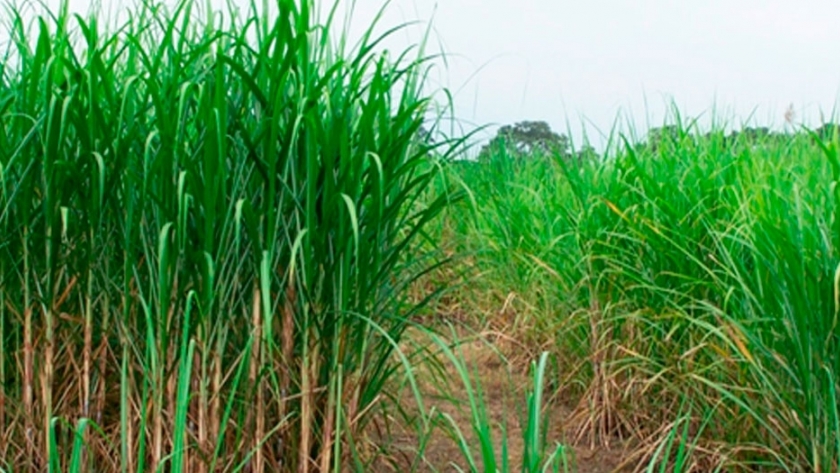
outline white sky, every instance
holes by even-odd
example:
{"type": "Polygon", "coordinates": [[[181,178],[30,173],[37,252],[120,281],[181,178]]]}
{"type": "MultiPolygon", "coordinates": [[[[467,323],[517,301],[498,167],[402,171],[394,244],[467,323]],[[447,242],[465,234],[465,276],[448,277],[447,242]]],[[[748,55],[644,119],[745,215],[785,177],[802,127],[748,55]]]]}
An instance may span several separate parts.
{"type": "MultiPolygon", "coordinates": [[[[398,50],[421,39],[426,27],[432,24],[432,50],[442,49],[449,55],[448,65],[436,68],[435,86],[449,88],[454,94],[456,116],[467,130],[477,125],[511,123],[521,120],[546,120],[559,132],[569,131],[579,141],[584,124],[591,142],[601,148],[600,130],[607,133],[620,116],[640,135],[650,126],[661,126],[672,99],[683,115],[708,124],[712,113],[736,126],[748,119],[752,125],[784,126],[784,112],[793,104],[797,120],[817,127],[821,111],[830,119],[840,92],[840,0],[391,0],[379,29],[418,19],[422,24],[402,31],[386,44],[398,50]]],[[[357,0],[352,30],[359,33],[382,6],[384,0],[357,0]]],[[[70,0],[71,9],[85,9],[86,0],[70,0]]],[[[101,0],[107,8],[121,4],[116,0],[101,0]]]]}
{"type": "MultiPolygon", "coordinates": [[[[546,119],[556,131],[565,131],[569,125],[576,138],[585,122],[590,140],[598,145],[598,128],[607,133],[621,113],[633,123],[637,133],[662,124],[672,99],[683,116],[698,117],[708,125],[712,113],[736,126],[749,119],[751,124],[783,127],[785,110],[792,104],[798,120],[818,127],[821,110],[830,119],[840,90],[840,1],[834,0],[476,0],[393,0],[384,23],[389,25],[417,19],[434,24],[434,37],[451,56],[448,69],[439,71],[443,84],[455,91],[456,114],[466,122],[503,124],[525,119],[546,119]]],[[[358,19],[368,16],[382,4],[380,0],[357,0],[358,19]]],[[[402,40],[421,38],[421,28],[402,34],[402,40]]]]}

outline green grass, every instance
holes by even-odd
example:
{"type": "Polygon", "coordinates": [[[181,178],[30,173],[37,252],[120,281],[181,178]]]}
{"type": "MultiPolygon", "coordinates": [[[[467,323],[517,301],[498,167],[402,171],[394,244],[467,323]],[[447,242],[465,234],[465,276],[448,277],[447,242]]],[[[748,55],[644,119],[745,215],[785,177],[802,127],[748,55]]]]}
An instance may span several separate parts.
{"type": "Polygon", "coordinates": [[[439,167],[458,147],[455,141],[430,146],[416,139],[431,102],[423,90],[431,60],[420,47],[395,55],[381,53],[376,45],[393,30],[380,35],[373,24],[355,45],[337,29],[338,9],[317,14],[313,2],[288,0],[215,13],[190,0],[171,4],[139,3],[126,9],[124,23],[102,25],[95,9],[86,16],[69,14],[66,4],[29,22],[20,8],[8,4],[3,32],[9,41],[0,72],[0,468],[8,471],[339,471],[350,466],[363,470],[367,460],[356,447],[386,383],[407,359],[397,351],[404,329],[422,303],[408,301],[405,289],[435,261],[434,249],[421,242],[424,226],[441,212],[449,198],[420,199],[439,167]]]}
{"type": "Polygon", "coordinates": [[[547,155],[513,159],[501,149],[485,162],[460,162],[452,172],[471,190],[473,217],[458,211],[447,213],[448,245],[475,256],[472,265],[482,275],[471,287],[492,296],[473,301],[474,311],[495,312],[514,292],[516,316],[507,325],[552,349],[564,359],[555,383],[580,399],[581,438],[597,444],[617,435],[636,440],[640,452],[653,462],[672,449],[664,447],[684,435],[681,424],[699,432],[696,450],[679,450],[679,464],[791,471],[837,471],[840,442],[836,372],[840,369],[837,318],[838,229],[836,186],[839,175],[836,142],[823,142],[805,131],[755,141],[744,135],[734,139],[716,131],[704,135],[678,121],[678,135],[658,143],[613,145],[606,160],[575,165],[547,155]],[[664,436],[659,428],[673,423],[674,429],[664,436]]]}

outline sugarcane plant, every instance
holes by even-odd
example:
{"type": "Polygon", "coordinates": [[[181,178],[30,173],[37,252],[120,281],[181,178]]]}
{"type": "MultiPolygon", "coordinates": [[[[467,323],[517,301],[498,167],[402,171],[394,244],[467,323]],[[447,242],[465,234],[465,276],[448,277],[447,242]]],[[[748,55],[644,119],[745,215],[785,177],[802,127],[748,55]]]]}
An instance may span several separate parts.
{"type": "Polygon", "coordinates": [[[423,302],[404,298],[406,287],[437,261],[433,243],[422,239],[424,226],[444,209],[452,194],[426,199],[424,189],[463,142],[439,138],[435,143],[415,139],[432,112],[425,79],[434,59],[419,45],[393,55],[380,44],[399,27],[380,32],[375,22],[355,41],[342,27],[339,5],[321,12],[311,0],[251,3],[243,15],[233,3],[223,12],[192,0],[172,4],[140,2],[124,10],[114,23],[104,23],[96,7],[86,15],[70,13],[66,0],[57,11],[35,11],[7,4],[3,35],[8,36],[0,70],[0,468],[15,471],[324,471],[366,467],[361,436],[390,376],[412,370],[396,368],[405,360],[398,352],[403,331],[423,302]]]}

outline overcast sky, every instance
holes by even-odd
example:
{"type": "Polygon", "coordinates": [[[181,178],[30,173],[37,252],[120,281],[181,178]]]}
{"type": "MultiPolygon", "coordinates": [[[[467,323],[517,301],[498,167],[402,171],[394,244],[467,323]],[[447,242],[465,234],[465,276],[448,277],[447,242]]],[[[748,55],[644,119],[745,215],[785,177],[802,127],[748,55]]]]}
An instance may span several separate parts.
{"type": "MultiPolygon", "coordinates": [[[[451,57],[448,69],[439,68],[438,78],[456,93],[456,114],[467,123],[509,123],[525,119],[545,119],[558,131],[570,126],[577,137],[585,123],[591,140],[598,142],[598,130],[608,131],[620,114],[634,123],[637,131],[661,124],[672,99],[685,117],[705,116],[707,125],[713,112],[735,125],[751,118],[751,124],[783,127],[785,111],[793,104],[796,120],[818,125],[821,110],[827,118],[832,114],[840,92],[840,0],[625,0],[393,0],[384,20],[385,25],[418,19],[434,27],[433,37],[451,57]]],[[[379,0],[357,0],[358,26],[382,5],[379,0]]],[[[421,38],[421,27],[401,33],[402,42],[421,38]]]]}
{"type": "MultiPolygon", "coordinates": [[[[706,124],[715,108],[718,116],[736,126],[749,118],[754,125],[784,126],[784,113],[792,104],[798,121],[818,126],[821,112],[830,117],[840,93],[840,0],[391,0],[379,29],[410,21],[420,21],[420,25],[401,32],[387,45],[399,49],[419,40],[431,24],[433,47],[449,54],[448,65],[437,67],[434,86],[450,88],[454,94],[456,116],[468,130],[475,125],[512,123],[521,120],[546,120],[559,132],[571,127],[572,135],[579,141],[584,124],[593,144],[600,145],[599,131],[607,132],[620,116],[642,134],[649,124],[659,126],[672,99],[685,117],[703,117],[706,124]]],[[[383,4],[383,0],[357,0],[352,29],[360,32],[383,4]]],[[[71,0],[71,8],[88,4],[83,0],[71,0]]],[[[108,6],[120,5],[117,0],[101,0],[108,6]]]]}

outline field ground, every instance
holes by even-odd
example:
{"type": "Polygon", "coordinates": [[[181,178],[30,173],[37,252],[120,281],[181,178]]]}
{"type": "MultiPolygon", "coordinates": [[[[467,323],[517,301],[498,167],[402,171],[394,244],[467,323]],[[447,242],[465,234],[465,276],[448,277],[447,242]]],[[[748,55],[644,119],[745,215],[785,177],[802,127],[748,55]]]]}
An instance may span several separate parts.
{"type": "MultiPolygon", "coordinates": [[[[474,378],[480,380],[490,421],[494,427],[494,444],[496,452],[501,452],[504,432],[508,441],[507,448],[509,464],[515,469],[521,463],[523,454],[523,405],[531,380],[528,370],[528,355],[523,356],[523,346],[498,331],[460,329],[454,338],[456,349],[464,365],[471,367],[474,378]]],[[[546,400],[543,418],[548,422],[547,443],[572,445],[568,457],[570,470],[582,473],[607,473],[617,471],[633,471],[622,463],[629,458],[630,449],[620,449],[621,439],[613,439],[611,447],[587,445],[585,441],[575,442],[574,403],[571,399],[553,398],[546,400]]],[[[442,368],[442,372],[430,369],[431,364],[422,364],[415,373],[427,409],[433,406],[450,416],[472,446],[476,445],[477,439],[471,431],[472,420],[465,389],[458,383],[459,371],[444,359],[435,368],[442,368]],[[441,376],[455,382],[448,386],[441,386],[441,376]]],[[[470,471],[456,440],[449,435],[443,425],[438,427],[427,447],[418,471],[459,471],[454,467],[470,471]]],[[[415,429],[405,429],[398,420],[386,436],[390,456],[377,465],[377,471],[407,471],[417,460],[418,437],[415,429]]],[[[417,406],[413,395],[409,389],[402,389],[400,401],[403,408],[412,410],[417,406]]],[[[408,333],[411,340],[422,342],[427,336],[423,333],[408,333]]],[[[383,424],[380,419],[371,434],[375,439],[383,424]]]]}

